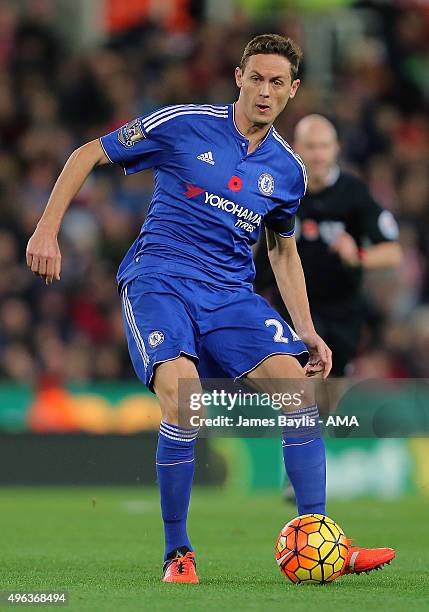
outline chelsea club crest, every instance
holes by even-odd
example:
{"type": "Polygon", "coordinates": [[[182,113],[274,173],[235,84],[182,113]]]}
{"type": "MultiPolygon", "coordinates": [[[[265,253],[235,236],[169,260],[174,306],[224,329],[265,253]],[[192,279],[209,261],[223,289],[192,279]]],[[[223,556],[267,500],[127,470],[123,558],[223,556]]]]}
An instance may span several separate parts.
{"type": "Polygon", "coordinates": [[[274,178],[268,173],[264,173],[259,176],[258,182],[258,187],[261,193],[268,196],[273,194],[274,188],[274,178]]]}
{"type": "Polygon", "coordinates": [[[163,332],[159,331],[152,331],[148,337],[148,341],[151,348],[155,348],[164,341],[164,336],[163,332]]]}

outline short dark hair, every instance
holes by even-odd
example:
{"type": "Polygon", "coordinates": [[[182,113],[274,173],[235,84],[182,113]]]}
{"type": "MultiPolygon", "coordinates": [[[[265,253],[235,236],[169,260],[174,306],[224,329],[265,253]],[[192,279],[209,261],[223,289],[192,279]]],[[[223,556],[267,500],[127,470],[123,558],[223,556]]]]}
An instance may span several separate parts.
{"type": "Polygon", "coordinates": [[[290,38],[275,34],[263,34],[255,37],[246,45],[241,60],[240,67],[243,72],[250,56],[258,54],[275,54],[284,56],[289,60],[291,67],[291,74],[292,80],[297,79],[299,64],[303,54],[299,46],[290,38]]]}

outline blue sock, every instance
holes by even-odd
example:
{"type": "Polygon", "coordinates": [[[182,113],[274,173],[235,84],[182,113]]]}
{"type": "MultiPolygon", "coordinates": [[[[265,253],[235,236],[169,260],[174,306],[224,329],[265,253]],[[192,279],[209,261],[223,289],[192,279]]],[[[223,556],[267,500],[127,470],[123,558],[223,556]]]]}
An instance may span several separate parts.
{"type": "Polygon", "coordinates": [[[288,419],[294,419],[293,423],[287,425],[283,428],[282,443],[285,468],[295,493],[299,515],[314,513],[326,515],[326,466],[325,447],[318,421],[319,417],[317,405],[296,412],[287,414],[288,419]],[[310,418],[314,424],[310,425],[310,418]]]}
{"type": "Polygon", "coordinates": [[[193,551],[188,537],[186,525],[194,471],[194,450],[198,429],[184,429],[161,420],[156,457],[156,466],[160,492],[162,516],[164,522],[165,540],[165,548],[164,561],[170,553],[183,546],[193,551]]]}

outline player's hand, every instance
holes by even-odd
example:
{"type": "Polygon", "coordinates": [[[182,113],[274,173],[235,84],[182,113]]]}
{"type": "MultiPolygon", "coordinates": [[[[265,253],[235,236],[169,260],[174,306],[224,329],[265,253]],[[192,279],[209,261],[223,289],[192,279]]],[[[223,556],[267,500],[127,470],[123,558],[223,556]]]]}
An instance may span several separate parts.
{"type": "Polygon", "coordinates": [[[301,338],[308,348],[310,356],[309,362],[305,368],[305,376],[310,377],[321,374],[324,379],[328,377],[332,367],[332,351],[323,340],[316,332],[314,332],[307,334],[301,334],[301,338]]]}
{"type": "Polygon", "coordinates": [[[330,246],[330,250],[336,253],[345,265],[352,266],[354,267],[360,265],[359,250],[357,243],[349,233],[345,232],[341,232],[330,246]]]}
{"type": "Polygon", "coordinates": [[[61,255],[58,243],[56,232],[46,226],[38,225],[27,245],[26,256],[27,265],[32,271],[43,279],[47,285],[52,284],[53,280],[60,280],[61,266],[61,255]]]}

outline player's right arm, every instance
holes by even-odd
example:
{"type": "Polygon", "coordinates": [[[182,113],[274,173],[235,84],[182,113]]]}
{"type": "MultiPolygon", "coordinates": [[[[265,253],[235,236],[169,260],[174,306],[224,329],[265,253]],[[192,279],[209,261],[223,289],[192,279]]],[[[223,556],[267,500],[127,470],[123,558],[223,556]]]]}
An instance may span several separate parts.
{"type": "Polygon", "coordinates": [[[110,162],[103,150],[98,138],[80,147],[71,154],[55,184],[45,209],[32,236],[28,242],[26,254],[27,266],[36,274],[43,278],[47,284],[51,284],[53,280],[60,280],[61,266],[61,255],[57,238],[63,217],[70,203],[76,195],[93,169],[97,166],[106,164],[110,162]]]}
{"type": "Polygon", "coordinates": [[[187,113],[185,109],[172,106],[156,111],[145,116],[134,119],[116,130],[82,146],[71,155],[55,185],[44,212],[27,247],[27,264],[33,272],[40,276],[50,285],[54,279],[60,280],[61,258],[57,237],[62,219],[69,205],[92,170],[97,166],[109,163],[119,163],[127,175],[149,168],[158,167],[170,162],[173,155],[178,132],[178,120],[187,113]]]}

